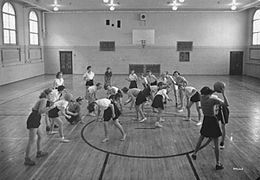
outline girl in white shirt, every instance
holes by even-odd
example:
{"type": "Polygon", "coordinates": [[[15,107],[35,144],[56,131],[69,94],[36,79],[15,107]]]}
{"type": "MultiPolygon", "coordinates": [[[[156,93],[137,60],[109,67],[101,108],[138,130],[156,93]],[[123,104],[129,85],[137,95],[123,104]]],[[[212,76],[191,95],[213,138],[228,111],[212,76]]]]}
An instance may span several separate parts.
{"type": "Polygon", "coordinates": [[[185,86],[184,89],[184,93],[186,97],[187,103],[186,107],[187,109],[187,119],[185,120],[190,121],[191,119],[190,114],[190,110],[191,106],[195,103],[196,105],[196,109],[198,113],[198,123],[195,125],[199,125],[198,126],[202,124],[201,118],[200,103],[200,94],[196,89],[196,88],[189,86],[185,86]]]}
{"type": "Polygon", "coordinates": [[[53,83],[53,88],[56,89],[59,87],[57,86],[64,86],[63,72],[62,74],[62,72],[58,72],[56,75],[56,78],[53,83]]]}
{"type": "Polygon", "coordinates": [[[84,73],[83,78],[85,82],[86,90],[87,91],[89,86],[93,86],[94,84],[94,77],[95,75],[93,71],[92,73],[91,66],[88,66],[87,69],[88,70],[84,73]]]}
{"type": "Polygon", "coordinates": [[[108,97],[111,95],[115,95],[116,97],[116,103],[119,105],[121,113],[123,111],[122,100],[123,96],[122,91],[118,88],[114,86],[109,86],[111,85],[107,86],[107,93],[108,97]]]}
{"type": "Polygon", "coordinates": [[[126,80],[130,82],[129,89],[133,88],[137,88],[137,82],[138,78],[137,75],[136,75],[134,70],[131,70],[131,73],[130,73],[128,78],[126,80]]]}
{"type": "Polygon", "coordinates": [[[105,98],[99,99],[91,103],[88,107],[89,113],[93,113],[93,112],[97,113],[97,118],[98,120],[101,111],[103,111],[104,129],[105,134],[105,138],[101,141],[103,142],[107,142],[109,140],[108,131],[108,124],[109,120],[113,119],[113,122],[115,126],[119,129],[122,135],[122,138],[119,140],[124,141],[126,138],[126,134],[118,119],[121,114],[120,110],[119,110],[114,101],[115,99],[115,95],[112,95],[108,98],[110,99],[105,98]]]}
{"type": "Polygon", "coordinates": [[[152,106],[153,108],[157,108],[158,109],[157,116],[157,120],[155,124],[155,127],[157,127],[161,128],[163,126],[159,123],[164,121],[161,117],[162,112],[164,109],[164,101],[166,100],[170,101],[172,100],[168,97],[167,93],[167,89],[164,88],[164,84],[161,82],[159,82],[158,85],[158,91],[155,96],[153,101],[152,106]]]}

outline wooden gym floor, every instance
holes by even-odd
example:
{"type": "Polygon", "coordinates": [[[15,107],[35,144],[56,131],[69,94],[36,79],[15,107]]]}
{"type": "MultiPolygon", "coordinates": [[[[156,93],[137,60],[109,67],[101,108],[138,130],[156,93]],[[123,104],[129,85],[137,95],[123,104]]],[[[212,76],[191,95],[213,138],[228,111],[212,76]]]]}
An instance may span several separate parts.
{"type": "MultiPolygon", "coordinates": [[[[177,113],[173,102],[168,103],[163,116],[165,120],[161,129],[154,129],[155,114],[153,114],[149,105],[144,108],[148,118],[147,122],[141,123],[132,120],[135,116],[135,112],[129,110],[129,106],[126,106],[120,120],[128,135],[126,141],[119,141],[121,135],[113,125],[109,126],[110,141],[106,143],[100,143],[104,135],[102,122],[96,122],[94,117],[86,116],[86,101],[82,107],[85,124],[70,125],[65,119],[64,131],[66,137],[70,139],[71,143],[60,143],[57,135],[46,135],[43,144],[43,150],[49,152],[48,158],[36,159],[36,166],[32,167],[24,166],[24,153],[27,141],[28,133],[26,129],[26,119],[43,88],[50,87],[55,76],[45,75],[2,86],[0,88],[0,179],[6,180],[53,179],[76,179],[132,180],[185,179],[206,179],[236,180],[257,179],[260,175],[260,79],[238,76],[185,76],[191,85],[199,89],[205,85],[212,86],[214,82],[220,80],[226,82],[226,94],[230,103],[230,121],[226,128],[227,133],[225,149],[220,151],[220,159],[224,166],[225,170],[215,171],[215,159],[212,145],[206,147],[199,152],[196,162],[190,158],[190,153],[195,147],[199,134],[200,127],[195,125],[197,119],[195,107],[192,107],[192,122],[183,121],[187,112],[177,113]]],[[[81,75],[64,75],[66,88],[76,97],[84,95],[85,90],[81,75]]],[[[114,75],[113,79],[114,85],[119,87],[128,86],[128,82],[124,80],[126,76],[114,75]]],[[[96,82],[103,82],[103,76],[96,76],[96,82]]],[[[105,97],[105,93],[103,89],[98,93],[98,97],[105,97]]],[[[43,119],[41,127],[45,133],[45,124],[43,119]]]]}

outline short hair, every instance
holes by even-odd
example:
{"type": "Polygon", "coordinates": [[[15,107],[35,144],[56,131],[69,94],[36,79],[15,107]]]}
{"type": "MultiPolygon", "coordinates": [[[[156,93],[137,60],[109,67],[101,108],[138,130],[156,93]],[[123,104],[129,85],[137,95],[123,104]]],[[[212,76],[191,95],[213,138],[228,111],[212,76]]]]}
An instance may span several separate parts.
{"type": "Polygon", "coordinates": [[[106,70],[112,69],[110,67],[106,67],[108,68],[106,70]]]}
{"type": "Polygon", "coordinates": [[[213,90],[206,86],[204,86],[200,91],[202,96],[203,95],[210,95],[214,93],[214,90],[213,90]]]}
{"type": "Polygon", "coordinates": [[[83,100],[83,98],[82,97],[78,97],[77,99],[76,97],[76,102],[79,102],[83,100]]]}
{"type": "Polygon", "coordinates": [[[96,86],[100,86],[101,84],[102,83],[97,83],[96,86]]]}
{"type": "Polygon", "coordinates": [[[149,73],[152,71],[150,70],[145,71],[148,73],[149,73]]]}
{"type": "Polygon", "coordinates": [[[126,87],[125,87],[121,89],[124,93],[127,93],[129,89],[126,87]]]}
{"type": "Polygon", "coordinates": [[[91,67],[92,66],[87,66],[87,70],[89,70],[91,67]]]}
{"type": "Polygon", "coordinates": [[[87,108],[89,112],[90,113],[94,111],[96,109],[94,108],[96,103],[95,102],[91,102],[88,106],[87,108]]]}
{"type": "Polygon", "coordinates": [[[61,73],[62,75],[62,72],[57,72],[56,77],[57,79],[60,75],[61,73]]]}
{"type": "Polygon", "coordinates": [[[163,82],[159,82],[157,85],[159,88],[159,86],[163,86],[165,84],[163,82]]]}
{"type": "Polygon", "coordinates": [[[43,92],[42,91],[39,97],[40,99],[43,98],[47,98],[47,96],[51,93],[52,89],[50,88],[45,89],[43,92]]]}
{"type": "Polygon", "coordinates": [[[62,86],[58,86],[57,89],[59,92],[64,90],[65,88],[65,86],[61,85],[62,86]]]}
{"type": "Polygon", "coordinates": [[[174,71],[173,74],[177,74],[179,75],[181,74],[177,71],[174,71]]]}
{"type": "Polygon", "coordinates": [[[69,102],[73,100],[73,95],[70,93],[66,93],[64,96],[64,100],[68,101],[69,102]]]}

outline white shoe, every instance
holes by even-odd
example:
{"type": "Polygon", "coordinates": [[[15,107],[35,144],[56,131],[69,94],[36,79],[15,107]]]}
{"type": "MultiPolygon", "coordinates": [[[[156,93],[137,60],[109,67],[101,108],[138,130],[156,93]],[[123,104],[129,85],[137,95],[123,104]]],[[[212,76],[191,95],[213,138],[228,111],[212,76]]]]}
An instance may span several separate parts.
{"type": "Polygon", "coordinates": [[[110,140],[108,139],[110,138],[106,138],[102,140],[102,143],[104,143],[110,140]]]}
{"type": "Polygon", "coordinates": [[[183,109],[177,109],[177,112],[183,112],[183,109]]]}
{"type": "Polygon", "coordinates": [[[159,121],[162,122],[164,122],[166,120],[162,118],[161,117],[159,121]]]}
{"type": "Polygon", "coordinates": [[[60,142],[65,143],[67,143],[71,141],[67,139],[66,140],[63,136],[63,138],[61,138],[60,142]]]}
{"type": "Polygon", "coordinates": [[[58,134],[58,131],[53,131],[49,132],[50,135],[57,134],[58,134]]]}
{"type": "Polygon", "coordinates": [[[89,113],[89,115],[93,117],[96,116],[94,113],[89,113]]]}
{"type": "Polygon", "coordinates": [[[183,120],[185,121],[191,121],[191,118],[187,118],[185,119],[183,120]]]}
{"type": "Polygon", "coordinates": [[[155,125],[155,127],[162,128],[163,126],[158,122],[156,122],[155,125]]]}
{"type": "Polygon", "coordinates": [[[125,133],[121,139],[119,140],[124,141],[125,141],[126,137],[126,135],[125,133]]]}
{"type": "Polygon", "coordinates": [[[145,121],[146,120],[148,119],[146,117],[142,119],[139,121],[141,123],[145,121]]]}
{"type": "Polygon", "coordinates": [[[196,123],[196,126],[198,126],[202,125],[202,121],[198,121],[200,122],[196,123]]]}

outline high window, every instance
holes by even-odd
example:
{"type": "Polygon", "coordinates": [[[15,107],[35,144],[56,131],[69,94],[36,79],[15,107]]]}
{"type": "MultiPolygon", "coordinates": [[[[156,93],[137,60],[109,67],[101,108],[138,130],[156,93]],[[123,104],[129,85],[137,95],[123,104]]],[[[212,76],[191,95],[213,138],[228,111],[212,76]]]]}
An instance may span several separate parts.
{"type": "Polygon", "coordinates": [[[29,15],[29,33],[30,45],[39,45],[39,38],[38,23],[38,19],[37,15],[35,11],[31,11],[29,15]]]}
{"type": "Polygon", "coordinates": [[[253,18],[253,30],[252,41],[252,45],[260,45],[260,10],[257,10],[254,15],[253,18]]]}
{"type": "Polygon", "coordinates": [[[16,31],[16,14],[14,8],[12,4],[8,2],[7,2],[3,4],[2,9],[3,28],[3,43],[6,44],[17,44],[16,31]]]}

